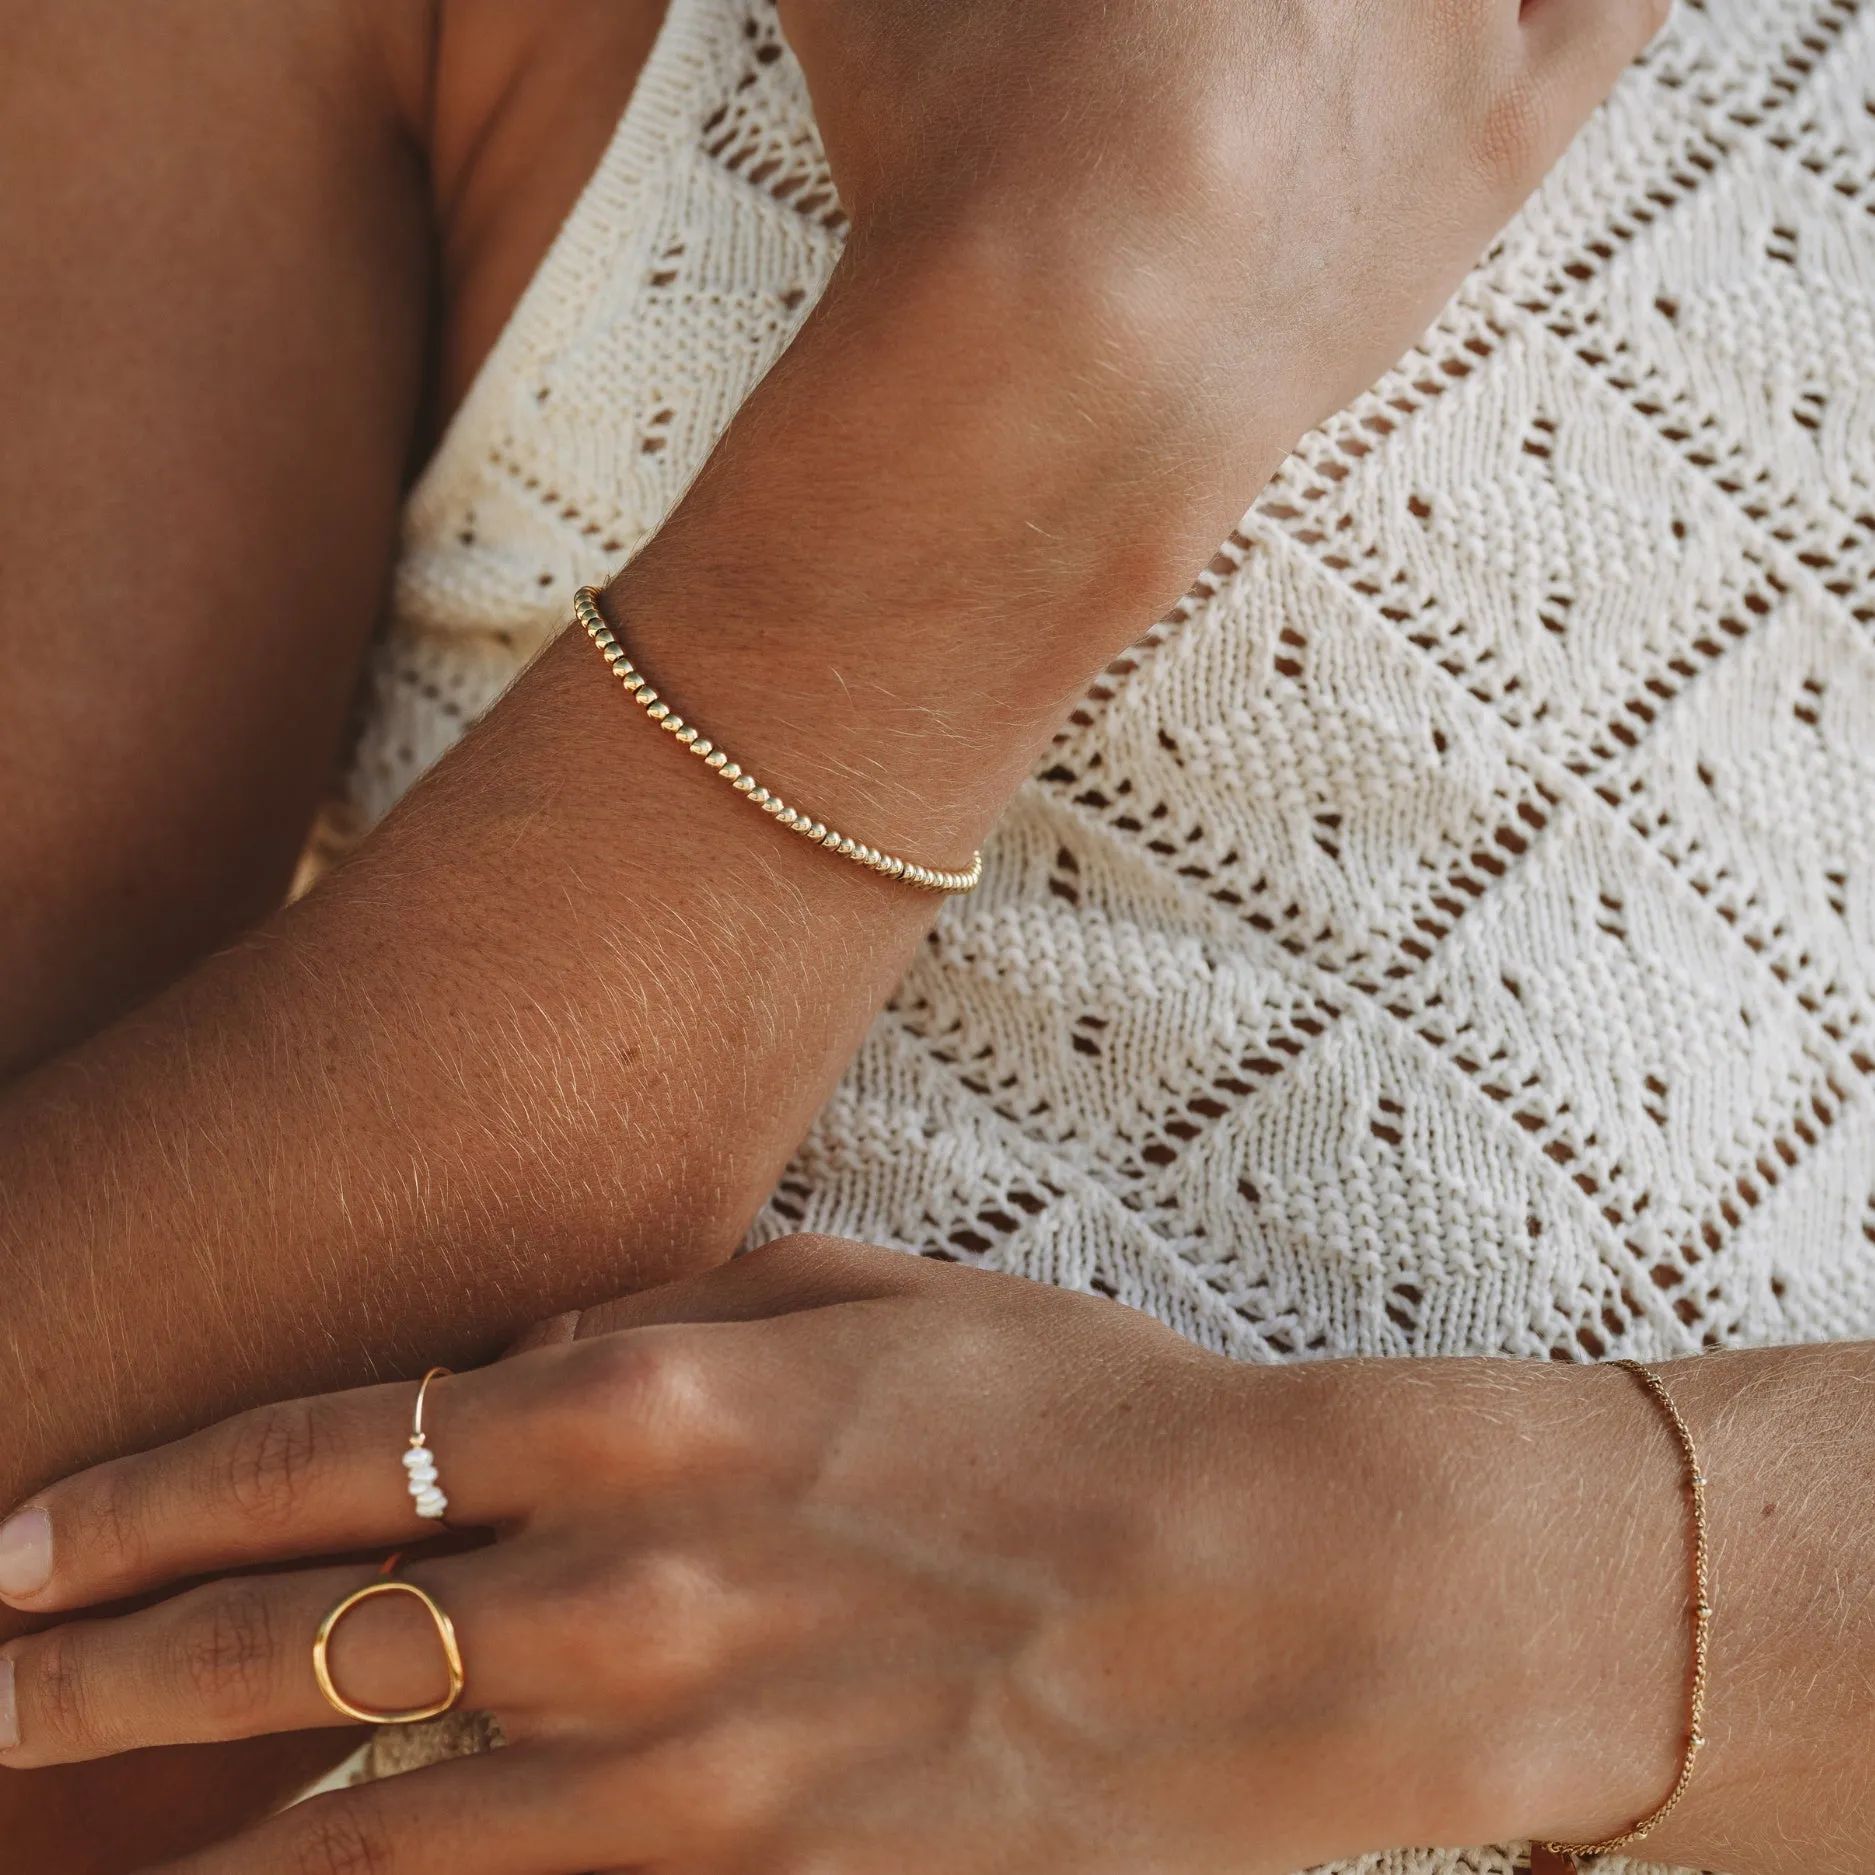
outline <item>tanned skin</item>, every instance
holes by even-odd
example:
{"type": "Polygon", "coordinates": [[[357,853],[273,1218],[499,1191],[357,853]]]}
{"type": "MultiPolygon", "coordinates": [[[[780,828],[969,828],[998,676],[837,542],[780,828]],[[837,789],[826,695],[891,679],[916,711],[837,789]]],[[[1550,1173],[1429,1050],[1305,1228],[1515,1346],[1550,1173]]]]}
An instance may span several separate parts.
{"type": "MultiPolygon", "coordinates": [[[[356,858],[290,914],[268,918],[338,753],[347,703],[388,574],[399,496],[605,143],[656,24],[647,6],[286,0],[230,20],[203,0],[0,0],[0,174],[35,178],[1,206],[0,352],[8,429],[0,601],[0,1056],[15,1077],[0,1100],[0,1502],[254,1403],[487,1358],[533,1320],[722,1262],[928,926],[932,904],[781,837],[630,714],[583,641],[560,642],[356,858]]],[[[1444,0],[1398,5],[1162,0],[1145,26],[1062,0],[930,5],[783,0],[856,232],[834,287],[663,534],[611,591],[642,660],[783,788],[896,848],[958,864],[981,838],[1082,681],[1172,599],[1295,437],[1396,357],[1660,19],[1652,0],[1444,0]]],[[[1728,1357],[1691,1382],[1687,1411],[1794,1536],[1735,1574],[1736,1681],[1715,1683],[1712,1774],[1664,1847],[1691,1860],[1859,1868],[1869,1673],[1823,1671],[1870,1650],[1843,1569],[1875,1544],[1828,1481],[1861,1474],[1866,1350],[1728,1357]],[[1798,1509],[1776,1488],[1794,1441],[1807,1461],[1798,1509]]],[[[1608,1546],[1580,1541],[1589,1473],[1505,1462],[1498,1484],[1554,1526],[1569,1585],[1541,1681],[1600,1771],[1549,1816],[1590,1830],[1630,1817],[1671,1770],[1678,1699],[1671,1563],[1678,1513],[1659,1427],[1603,1374],[1578,1425],[1540,1374],[1516,1450],[1599,1456],[1595,1505],[1655,1567],[1604,1599],[1608,1546]]],[[[86,1875],[147,1864],[251,1818],[333,1742],[204,1766],[25,1772],[0,1782],[0,1837],[23,1866],[86,1875]]],[[[1431,1461],[1481,1380],[1468,1364],[1385,1379],[1438,1409],[1360,1425],[1419,1426],[1431,1461]]],[[[1428,1576],[1428,1606],[1469,1608],[1456,1574],[1428,1576]]]]}
{"type": "MultiPolygon", "coordinates": [[[[92,1034],[268,914],[282,899],[317,805],[330,787],[364,646],[382,605],[402,490],[500,329],[611,135],[662,18],[659,0],[454,0],[448,5],[277,0],[230,9],[193,0],[80,0],[53,8],[9,0],[0,9],[0,211],[0,394],[8,435],[0,475],[0,1080],[92,1034]]],[[[78,1776],[50,1771],[0,1787],[0,1837],[26,1866],[72,1875],[132,1865],[266,1807],[325,1746],[238,1747],[243,1762],[204,1782],[184,1754],[157,1753],[78,1776]]],[[[56,1397],[57,1348],[21,1349],[0,1420],[6,1465],[31,1469],[19,1381],[56,1397]]],[[[47,1251],[27,1251],[32,1281],[56,1282],[47,1251]]]]}

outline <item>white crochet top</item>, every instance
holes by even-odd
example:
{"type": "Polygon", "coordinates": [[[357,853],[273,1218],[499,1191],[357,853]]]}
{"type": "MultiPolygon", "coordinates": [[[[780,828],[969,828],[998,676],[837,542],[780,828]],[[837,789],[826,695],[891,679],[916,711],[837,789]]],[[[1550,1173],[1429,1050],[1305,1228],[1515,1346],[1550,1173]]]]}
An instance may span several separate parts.
{"type": "MultiPolygon", "coordinates": [[[[980,892],[950,904],[759,1220],[758,1236],[814,1227],[1120,1297],[1210,1347],[1250,1361],[1344,1355],[1670,1356],[1722,1344],[1875,1336],[1875,29],[1857,0],[1704,0],[1686,6],[1411,356],[1369,396],[1303,443],[1174,615],[1097,681],[994,835],[980,892]]],[[[607,577],[658,525],[826,281],[842,230],[801,81],[765,0],[678,0],[614,142],[409,502],[396,595],[351,785],[366,816],[381,813],[567,620],[575,586],[607,577]]],[[[1507,1870],[1494,1851],[1385,1856],[1375,1870],[1507,1870]]]]}

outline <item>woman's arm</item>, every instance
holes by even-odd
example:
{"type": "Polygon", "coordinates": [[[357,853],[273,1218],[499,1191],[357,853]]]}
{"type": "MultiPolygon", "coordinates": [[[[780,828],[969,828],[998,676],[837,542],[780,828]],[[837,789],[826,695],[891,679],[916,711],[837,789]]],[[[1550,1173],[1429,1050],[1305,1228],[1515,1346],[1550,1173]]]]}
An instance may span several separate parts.
{"type": "MultiPolygon", "coordinates": [[[[1227,0],[1167,0],[1141,31],[1076,6],[986,0],[949,22],[922,8],[796,0],[788,7],[856,227],[834,287],[665,530],[613,590],[631,651],[678,706],[787,794],[881,845],[943,863],[968,856],[1084,679],[1174,596],[1294,435],[1399,351],[1659,18],[1655,0],[1471,0],[1388,11],[1326,0],[1251,21],[1227,0]]],[[[353,863],[316,894],[104,1036],[15,1086],[0,1102],[0,1394],[11,1396],[0,1495],[268,1394],[487,1352],[535,1315],[718,1259],[731,1248],[932,916],[930,901],[785,837],[644,724],[577,637],[557,644],[353,863]]]]}
{"type": "MultiPolygon", "coordinates": [[[[116,1028],[0,1097],[1,1502],[77,1464],[174,1434],[261,1398],[486,1356],[535,1316],[719,1260],[730,1252],[934,913],[931,899],[804,846],[714,781],[630,706],[583,635],[554,646],[458,755],[322,890],[116,1028]]],[[[1012,441],[1001,457],[980,435],[986,373],[1024,375],[1048,398],[1060,385],[991,326],[1007,317],[960,263],[888,306],[882,293],[831,305],[729,443],[682,517],[615,590],[629,643],[674,698],[780,789],[884,845],[940,863],[965,859],[1090,667],[1152,614],[1205,548],[1097,527],[1060,545],[1022,524],[1073,506],[1082,467],[1045,440],[1075,424],[998,381],[993,404],[1012,441]],[[1021,597],[1002,619],[957,604],[957,567],[986,594],[1001,563],[1021,597]],[[1150,564],[1105,575],[1072,563],[1084,543],[1091,560],[1118,546],[1150,564]]],[[[66,1845],[58,1777],[0,1787],[0,1837],[66,1845]]],[[[74,1848],[44,1846],[45,1864],[76,1868],[74,1848]]],[[[1082,517],[1111,514],[1090,488],[1082,517]]]]}
{"type": "MultiPolygon", "coordinates": [[[[0,1269],[9,1414],[0,1495],[12,1496],[97,1450],[143,1442],[270,1392],[489,1354],[537,1315],[719,1260],[730,1251],[933,915],[934,901],[790,839],[649,726],[577,633],[556,644],[459,752],[328,885],[110,1032],[18,1084],[0,1102],[0,1269]]],[[[1080,407],[1065,323],[1026,331],[1010,285],[979,260],[947,254],[941,276],[847,277],[668,530],[613,590],[627,643],[669,695],[782,790],[896,851],[962,864],[1091,668],[1160,606],[1221,524],[1226,480],[1116,499],[1101,480],[1137,472],[1127,410],[1097,409],[1099,446],[1065,451],[1080,407]]],[[[1237,444],[1267,468],[1280,443],[1237,444]]]]}
{"type": "MultiPolygon", "coordinates": [[[[1621,1370],[1484,1360],[1234,1367],[1119,1305],[826,1240],[793,1239],[700,1278],[588,1313],[579,1341],[432,1387],[424,1424],[457,1524],[497,1526],[495,1547],[406,1567],[458,1625],[471,1705],[495,1710],[511,1749],[311,1804],[175,1875],[352,1867],[497,1875],[582,1867],[1060,1871],[1280,1872],[1404,1844],[1604,1838],[1648,1813],[1674,1782],[1688,1713],[1689,1537],[1684,1459],[1655,1402],[1621,1370]]],[[[1684,1803],[1637,1854],[1741,1875],[1841,1875],[1875,1868],[1868,1740],[1875,1718],[1875,1518],[1856,1484],[1875,1464],[1875,1348],[1847,1346],[1712,1355],[1662,1368],[1707,1474],[1715,1607],[1705,1746],[1684,1803]]],[[[279,1407],[58,1486],[38,1501],[44,1583],[23,1605],[65,1609],[212,1569],[406,1543],[423,1534],[402,1486],[409,1385],[279,1407]]],[[[20,1764],[335,1720],[314,1683],[310,1642],[323,1614],[372,1572],[342,1563],[213,1583],[123,1622],[78,1622],[12,1649],[20,1764]]],[[[363,1608],[333,1637],[333,1678],[351,1701],[386,1709],[433,1701],[443,1676],[428,1621],[402,1600],[363,1608]]]]}
{"type": "MultiPolygon", "coordinates": [[[[966,34],[908,7],[883,48],[823,3],[790,8],[857,227],[836,287],[660,539],[615,591],[632,652],[685,711],[787,793],[881,844],[940,862],[966,856],[1084,678],[1174,595],[1292,437],[1401,349],[1655,19],[1639,0],[1476,0],[1386,14],[1324,0],[1251,26],[1232,4],[1167,4],[1144,36],[1083,8],[979,7],[966,34]]],[[[931,917],[930,903],[780,835],[637,719],[583,642],[552,649],[461,751],[323,892],[0,1101],[0,1396],[9,1400],[0,1496],[258,1399],[486,1353],[532,1316],[721,1258],[734,1243],[931,917]]]]}

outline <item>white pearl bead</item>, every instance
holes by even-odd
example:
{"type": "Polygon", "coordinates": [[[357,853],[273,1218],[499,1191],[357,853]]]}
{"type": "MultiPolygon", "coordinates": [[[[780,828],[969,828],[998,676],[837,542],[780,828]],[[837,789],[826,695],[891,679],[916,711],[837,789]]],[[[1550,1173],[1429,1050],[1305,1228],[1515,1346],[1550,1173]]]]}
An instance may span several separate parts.
{"type": "Polygon", "coordinates": [[[447,1499],[439,1490],[426,1493],[416,1501],[416,1509],[421,1517],[431,1520],[439,1520],[445,1515],[447,1508],[447,1499]]]}

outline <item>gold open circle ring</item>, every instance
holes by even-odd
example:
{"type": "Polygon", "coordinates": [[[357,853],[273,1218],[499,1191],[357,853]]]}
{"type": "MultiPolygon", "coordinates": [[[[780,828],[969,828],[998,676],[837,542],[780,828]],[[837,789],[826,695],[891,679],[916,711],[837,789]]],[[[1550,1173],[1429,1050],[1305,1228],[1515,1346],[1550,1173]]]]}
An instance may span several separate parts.
{"type": "Polygon", "coordinates": [[[459,1704],[465,1685],[463,1662],[454,1624],[434,1599],[417,1584],[387,1576],[361,1587],[336,1605],[322,1621],[313,1645],[313,1668],[322,1695],[337,1712],[350,1720],[370,1724],[412,1724],[442,1716],[459,1704]],[[371,1598],[394,1594],[410,1596],[422,1606],[431,1619],[444,1653],[450,1687],[445,1698],[433,1704],[404,1711],[375,1711],[352,1704],[338,1691],[330,1670],[329,1647],[334,1633],[347,1615],[371,1598]]]}

